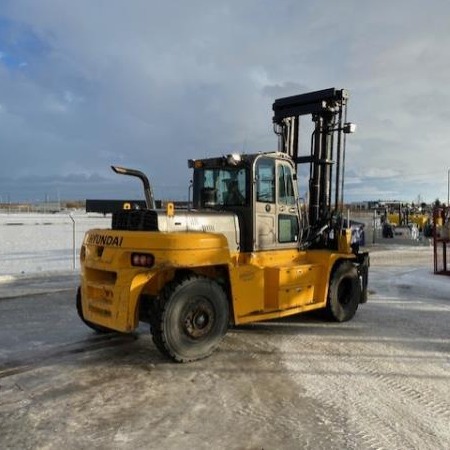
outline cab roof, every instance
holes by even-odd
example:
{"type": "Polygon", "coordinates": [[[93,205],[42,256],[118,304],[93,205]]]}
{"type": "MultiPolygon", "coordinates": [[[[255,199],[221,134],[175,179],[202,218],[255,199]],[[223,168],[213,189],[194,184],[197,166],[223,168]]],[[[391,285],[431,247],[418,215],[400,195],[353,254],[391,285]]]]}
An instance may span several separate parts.
{"type": "Polygon", "coordinates": [[[241,167],[252,163],[257,157],[264,156],[279,159],[292,159],[287,154],[275,151],[269,151],[265,152],[260,152],[252,154],[241,154],[235,153],[218,157],[198,159],[188,159],[188,167],[196,169],[204,168],[231,167],[241,167]]]}

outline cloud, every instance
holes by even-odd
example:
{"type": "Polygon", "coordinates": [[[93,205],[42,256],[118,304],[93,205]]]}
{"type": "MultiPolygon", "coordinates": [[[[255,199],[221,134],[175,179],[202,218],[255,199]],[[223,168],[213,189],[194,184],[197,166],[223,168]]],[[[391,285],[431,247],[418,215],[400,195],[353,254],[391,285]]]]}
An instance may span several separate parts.
{"type": "Polygon", "coordinates": [[[381,169],[382,168],[378,168],[374,167],[376,168],[369,168],[366,172],[365,170],[364,176],[368,178],[385,179],[390,179],[400,176],[400,171],[389,168],[381,169]]]}
{"type": "MultiPolygon", "coordinates": [[[[133,190],[109,175],[109,164],[134,166],[147,172],[155,185],[156,197],[186,195],[190,175],[185,164],[188,158],[215,155],[237,150],[255,151],[276,149],[277,141],[272,131],[272,103],[276,97],[331,87],[350,89],[349,119],[359,124],[358,133],[348,138],[347,173],[356,173],[361,190],[346,189],[348,196],[392,194],[404,199],[445,197],[450,137],[445,123],[450,104],[446,86],[450,76],[448,23],[450,4],[443,0],[431,0],[425,8],[418,0],[401,3],[384,0],[363,7],[355,0],[336,2],[321,0],[314,2],[285,0],[205,2],[201,0],[165,2],[137,0],[126,4],[119,0],[63,2],[52,0],[4,0],[0,8],[0,134],[2,141],[2,163],[0,167],[0,194],[8,188],[20,199],[23,184],[37,174],[49,181],[78,174],[110,180],[110,193],[117,195],[116,187],[133,190]]],[[[88,196],[104,195],[102,183],[97,184],[89,183],[67,185],[66,195],[72,198],[88,196]]]]}

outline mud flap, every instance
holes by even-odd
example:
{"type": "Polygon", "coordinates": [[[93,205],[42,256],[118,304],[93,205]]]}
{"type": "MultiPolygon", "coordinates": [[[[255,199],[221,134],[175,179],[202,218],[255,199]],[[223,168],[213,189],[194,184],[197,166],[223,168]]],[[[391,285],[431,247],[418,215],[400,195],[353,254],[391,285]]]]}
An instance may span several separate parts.
{"type": "Polygon", "coordinates": [[[368,252],[364,252],[357,255],[357,260],[358,264],[357,268],[360,281],[361,285],[361,292],[360,303],[366,303],[368,299],[368,275],[370,264],[370,260],[368,252]]]}

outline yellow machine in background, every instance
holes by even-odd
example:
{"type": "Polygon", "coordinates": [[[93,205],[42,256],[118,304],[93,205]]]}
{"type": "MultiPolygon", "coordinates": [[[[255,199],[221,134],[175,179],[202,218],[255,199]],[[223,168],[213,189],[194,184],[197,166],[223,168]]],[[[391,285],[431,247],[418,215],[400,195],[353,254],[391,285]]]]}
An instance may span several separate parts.
{"type": "Polygon", "coordinates": [[[339,206],[343,204],[343,157],[345,150],[342,134],[354,131],[354,124],[344,123],[349,92],[333,88],[276,100],[273,105],[275,130],[279,138],[279,151],[246,155],[231,154],[224,157],[190,160],[188,165],[193,171],[192,209],[176,211],[170,203],[165,210],[155,210],[150,184],[143,172],[115,167],[115,172],[139,177],[143,181],[147,208],[123,210],[114,214],[110,230],[91,230],[86,234],[81,251],[81,284],[77,296],[77,309],[83,321],[98,332],[110,331],[132,332],[141,321],[149,322],[154,343],[166,355],[179,363],[205,358],[216,348],[229,326],[282,317],[321,308],[330,319],[341,322],[352,319],[360,303],[366,302],[369,259],[368,254],[359,252],[358,243],[352,241],[350,229],[346,228],[339,206]],[[315,127],[310,152],[305,156],[299,156],[298,117],[311,113],[315,127]],[[303,209],[298,201],[297,164],[308,164],[310,169],[310,203],[303,209]]]}
{"type": "Polygon", "coordinates": [[[399,226],[403,225],[406,226],[412,224],[416,225],[419,230],[423,230],[426,225],[430,223],[431,217],[427,214],[409,211],[409,208],[399,208],[399,211],[387,213],[387,222],[392,225],[399,226]]]}

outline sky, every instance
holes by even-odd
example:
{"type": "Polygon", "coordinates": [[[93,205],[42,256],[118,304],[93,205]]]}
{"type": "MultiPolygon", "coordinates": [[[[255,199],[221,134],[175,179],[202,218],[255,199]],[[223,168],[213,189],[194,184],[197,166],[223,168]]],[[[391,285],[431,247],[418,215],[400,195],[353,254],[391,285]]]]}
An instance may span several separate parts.
{"type": "Polygon", "coordinates": [[[157,199],[187,200],[190,176],[186,160],[232,153],[277,150],[277,140],[272,128],[272,103],[276,98],[332,87],[350,90],[348,118],[359,126],[356,133],[347,138],[345,197],[346,201],[384,200],[421,201],[447,200],[450,163],[450,88],[450,2],[446,0],[379,0],[375,2],[356,0],[226,0],[214,2],[206,0],[76,0],[0,0],[0,202],[143,197],[138,181],[113,174],[110,164],[140,169],[149,176],[157,199]]]}

